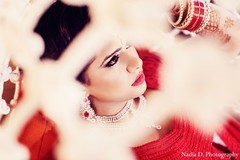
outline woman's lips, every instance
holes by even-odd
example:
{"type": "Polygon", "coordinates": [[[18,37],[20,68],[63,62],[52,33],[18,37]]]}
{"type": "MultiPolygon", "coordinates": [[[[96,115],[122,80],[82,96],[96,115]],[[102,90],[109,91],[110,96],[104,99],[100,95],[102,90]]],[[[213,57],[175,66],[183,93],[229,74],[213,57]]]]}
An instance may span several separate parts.
{"type": "Polygon", "coordinates": [[[136,79],[132,85],[133,86],[137,86],[142,84],[145,80],[145,76],[143,72],[139,73],[139,74],[136,78],[136,79]]]}

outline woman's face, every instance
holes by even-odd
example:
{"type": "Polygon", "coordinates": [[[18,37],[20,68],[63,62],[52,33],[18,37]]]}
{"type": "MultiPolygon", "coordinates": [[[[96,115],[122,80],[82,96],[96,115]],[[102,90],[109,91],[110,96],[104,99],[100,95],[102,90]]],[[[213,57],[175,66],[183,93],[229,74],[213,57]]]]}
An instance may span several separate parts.
{"type": "Polygon", "coordinates": [[[114,102],[127,100],[138,97],[144,93],[146,89],[145,77],[143,73],[142,65],[142,61],[139,57],[137,52],[135,48],[131,46],[122,43],[119,38],[115,38],[112,42],[98,54],[87,70],[86,73],[90,83],[86,85],[90,95],[94,98],[100,101],[109,102],[114,102]]]}

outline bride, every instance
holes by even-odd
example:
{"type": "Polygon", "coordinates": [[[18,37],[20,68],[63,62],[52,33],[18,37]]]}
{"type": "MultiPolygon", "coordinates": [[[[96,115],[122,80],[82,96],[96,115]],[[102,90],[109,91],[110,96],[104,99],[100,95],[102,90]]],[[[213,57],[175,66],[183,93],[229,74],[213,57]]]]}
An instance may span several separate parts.
{"type": "MultiPolygon", "coordinates": [[[[84,103],[80,106],[80,117],[91,123],[97,123],[111,129],[118,129],[131,120],[138,111],[145,107],[148,102],[154,94],[158,94],[159,90],[157,90],[159,86],[157,72],[162,60],[156,54],[144,49],[137,49],[133,46],[117,36],[113,36],[111,42],[97,54],[79,74],[77,80],[82,83],[86,91],[86,95],[84,103]],[[151,66],[155,66],[152,70],[146,69],[151,66]]],[[[176,116],[170,118],[159,124],[153,121],[140,125],[145,125],[147,130],[149,130],[148,134],[143,136],[132,148],[133,152],[138,159],[146,160],[173,159],[185,159],[190,157],[194,157],[194,154],[199,152],[204,153],[219,154],[223,154],[227,155],[235,153],[240,154],[240,142],[238,137],[240,136],[240,125],[238,121],[233,118],[229,119],[229,122],[223,130],[218,134],[224,144],[213,141],[213,135],[206,135],[197,129],[187,120],[176,116]]],[[[52,59],[58,59],[62,52],[78,32],[84,28],[90,21],[87,7],[75,7],[67,6],[59,1],[54,3],[40,21],[35,31],[40,34],[45,41],[46,45],[45,51],[41,59],[51,58],[52,59]],[[68,16],[73,18],[63,18],[68,16]],[[51,28],[55,28],[54,33],[51,28]]],[[[29,147],[32,159],[54,159],[53,149],[57,142],[57,134],[54,128],[54,124],[49,121],[40,113],[35,116],[22,133],[20,137],[20,141],[29,147]],[[36,134],[31,139],[29,136],[33,130],[36,134]],[[37,120],[39,127],[33,125],[37,120]],[[46,126],[51,129],[44,130],[46,126]],[[43,130],[44,138],[41,134],[43,130]],[[49,141],[44,141],[45,138],[49,141]]],[[[186,7],[176,5],[173,8],[174,13],[179,8],[181,9],[174,14],[179,16],[191,13],[185,13],[186,7]]],[[[187,27],[190,29],[203,27],[196,21],[195,26],[187,27]]],[[[209,11],[205,11],[204,16],[211,16],[209,11]]],[[[177,28],[180,26],[175,22],[173,26],[177,28]]],[[[206,29],[212,24],[204,24],[206,29]]],[[[220,159],[216,156],[212,156],[213,159],[220,159]]],[[[203,30],[201,33],[205,33],[210,31],[203,30]]],[[[196,1],[200,6],[201,1],[196,1]]],[[[217,33],[213,33],[218,36],[222,36],[217,33]]],[[[186,18],[185,24],[189,20],[186,18]]],[[[152,117],[147,117],[149,121],[152,117]]]]}

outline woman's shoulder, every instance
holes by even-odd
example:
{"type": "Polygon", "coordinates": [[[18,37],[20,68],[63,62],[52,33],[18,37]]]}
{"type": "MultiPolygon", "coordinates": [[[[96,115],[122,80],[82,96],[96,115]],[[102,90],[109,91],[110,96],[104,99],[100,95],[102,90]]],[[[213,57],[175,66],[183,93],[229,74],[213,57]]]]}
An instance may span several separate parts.
{"type": "Polygon", "coordinates": [[[146,159],[150,157],[154,159],[179,159],[179,157],[183,157],[184,155],[182,154],[198,153],[199,151],[203,152],[212,151],[212,147],[211,143],[212,141],[212,137],[213,136],[204,134],[200,131],[195,128],[189,121],[183,118],[178,117],[174,117],[174,125],[172,131],[157,140],[153,141],[137,147],[134,147],[133,150],[137,157],[141,159],[146,159]]]}

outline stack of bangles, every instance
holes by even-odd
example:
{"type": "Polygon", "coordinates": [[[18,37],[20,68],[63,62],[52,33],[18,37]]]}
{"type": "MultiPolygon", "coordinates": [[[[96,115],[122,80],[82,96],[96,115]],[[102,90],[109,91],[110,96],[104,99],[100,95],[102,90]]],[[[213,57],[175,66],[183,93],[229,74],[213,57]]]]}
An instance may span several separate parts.
{"type": "Polygon", "coordinates": [[[202,31],[207,25],[210,19],[210,6],[207,0],[179,0],[179,4],[172,9],[172,13],[173,13],[176,19],[174,22],[172,18],[169,20],[172,25],[176,28],[180,29],[181,30],[188,30],[188,31],[197,33],[202,31]],[[173,10],[177,8],[177,12],[173,10]],[[184,4],[185,1],[188,4],[184,4]]]}

